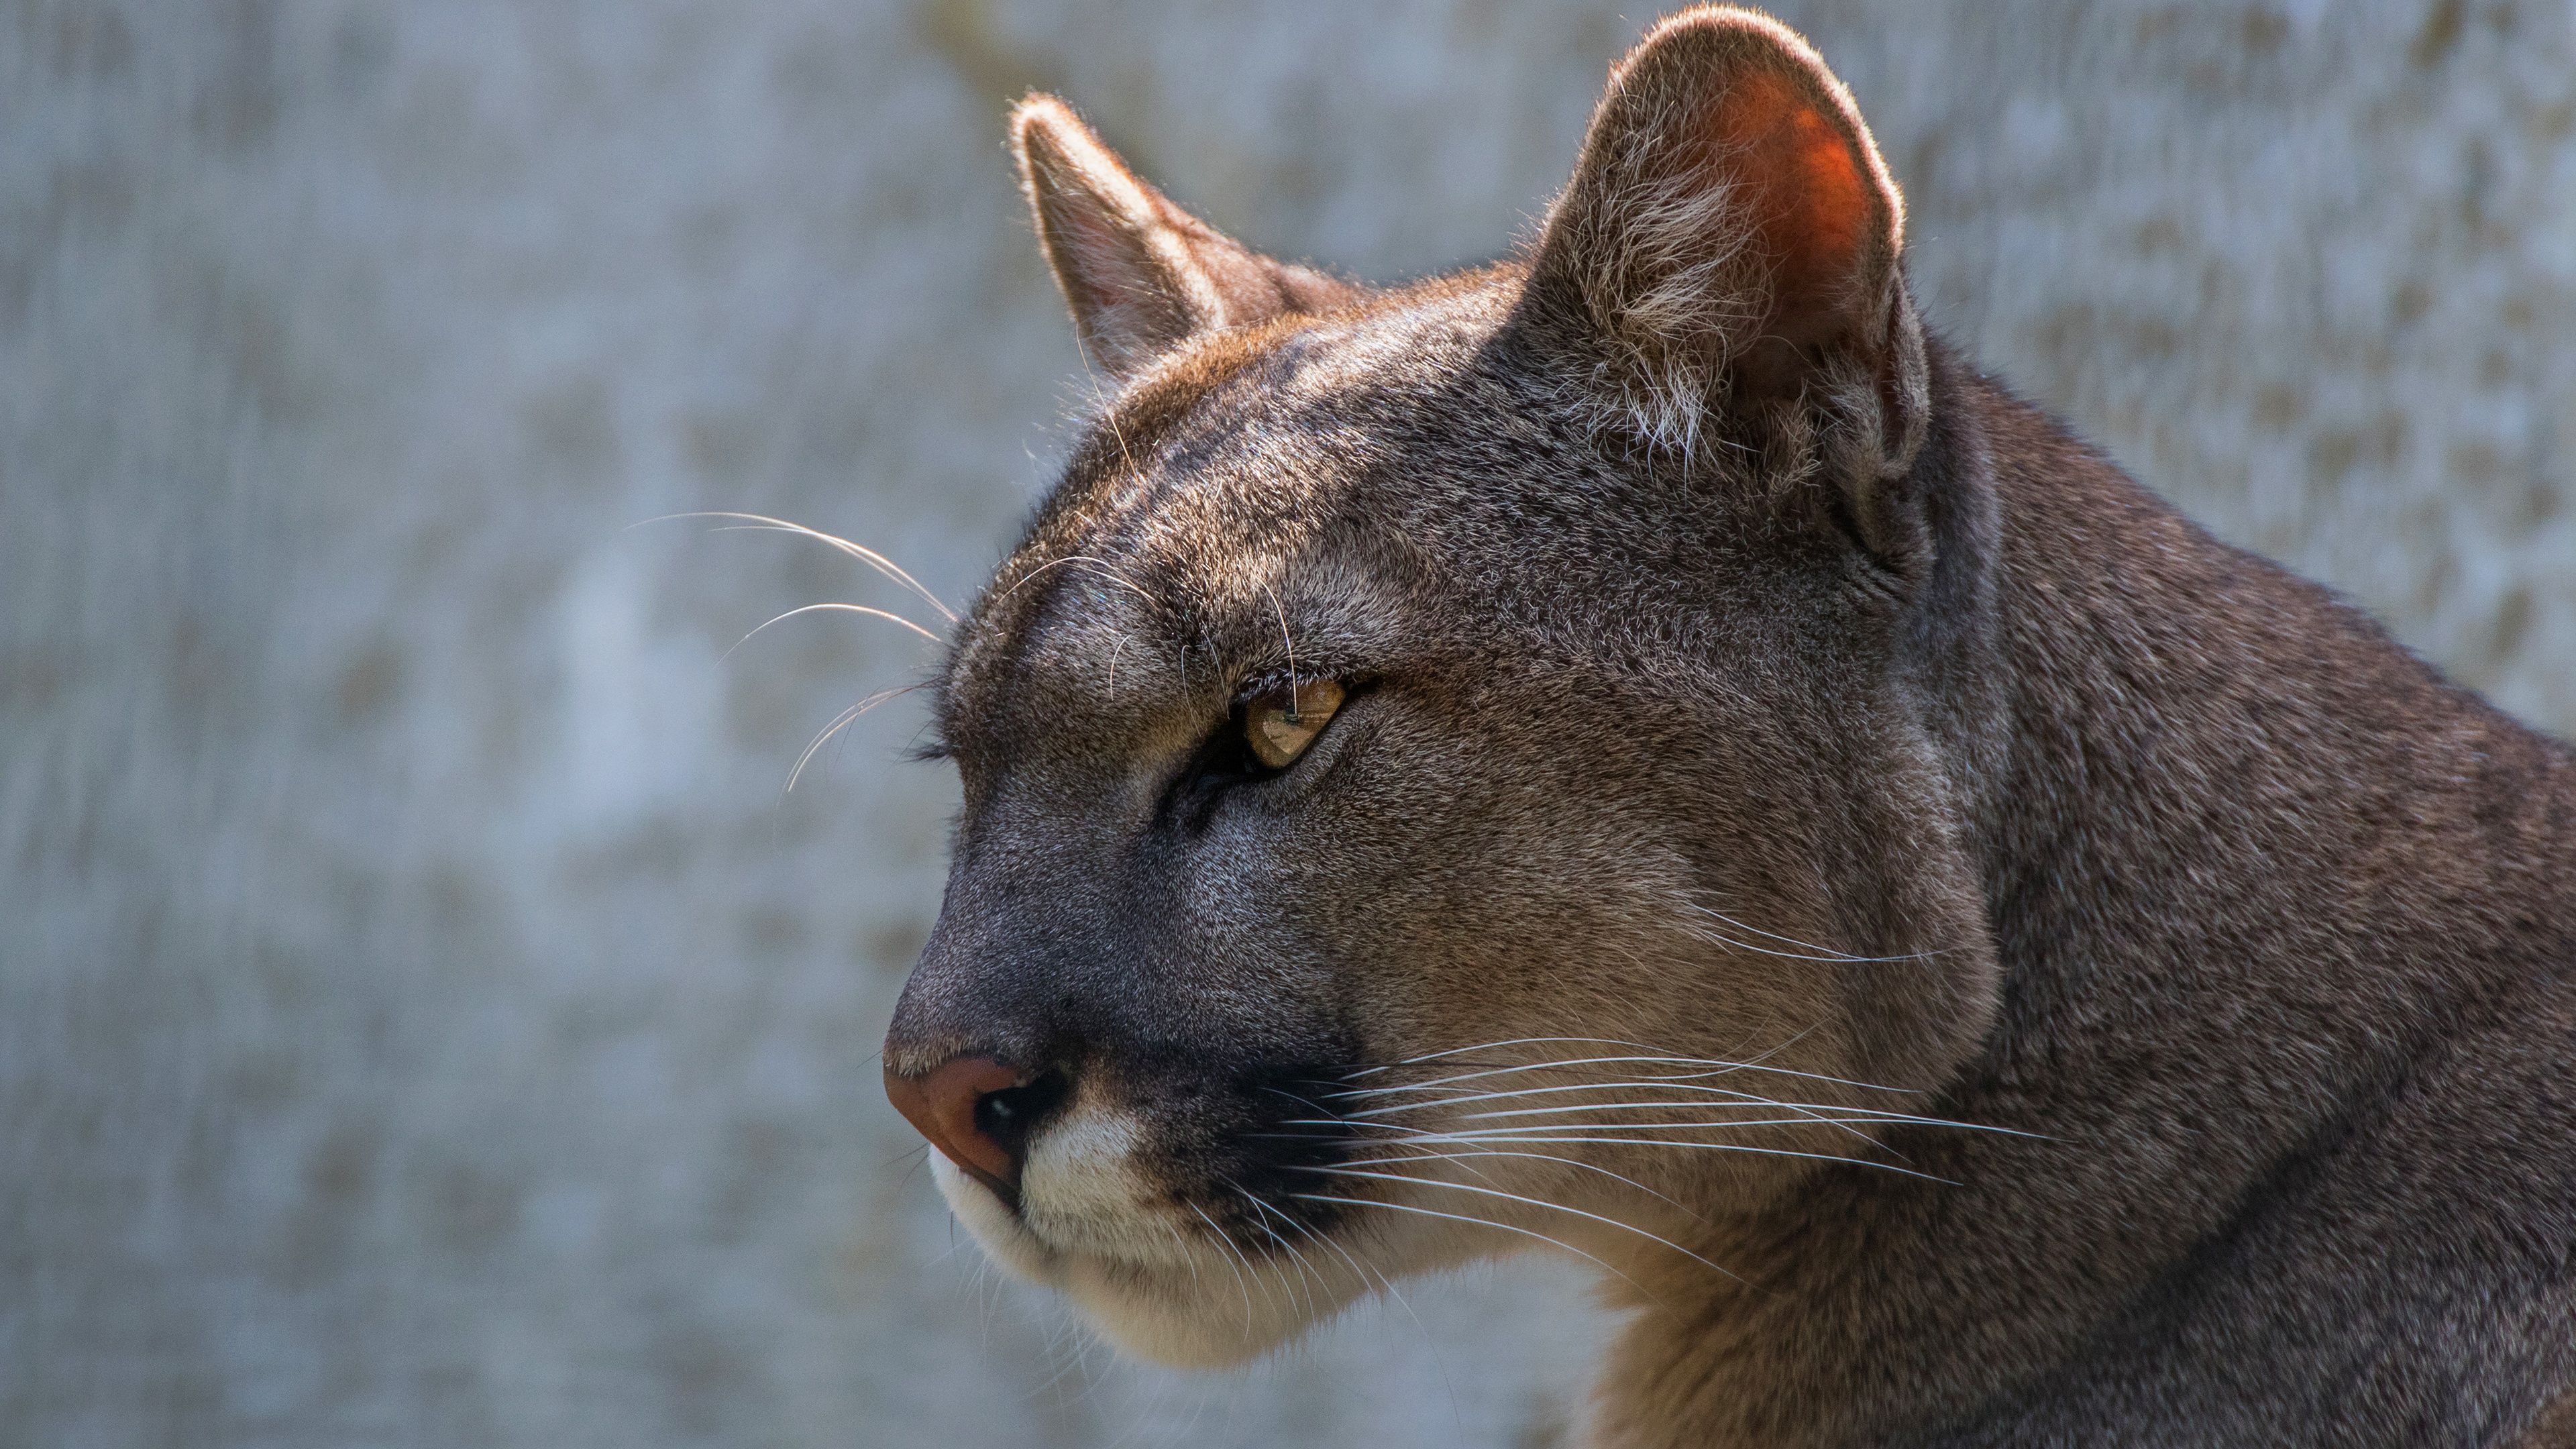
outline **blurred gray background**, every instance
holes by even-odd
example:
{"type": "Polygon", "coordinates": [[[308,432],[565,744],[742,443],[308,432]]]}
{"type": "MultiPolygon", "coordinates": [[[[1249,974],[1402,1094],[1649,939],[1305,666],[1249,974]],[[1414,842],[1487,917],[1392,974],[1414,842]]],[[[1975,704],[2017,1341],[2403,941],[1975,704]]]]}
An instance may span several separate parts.
{"type": "MultiPolygon", "coordinates": [[[[0,1441],[10,1445],[1545,1445],[1562,1440],[1600,1324],[1570,1271],[1522,1264],[1420,1285],[1250,1372],[1188,1377],[1125,1366],[1040,1299],[987,1279],[879,1093],[873,1051],[938,899],[951,774],[898,758],[921,724],[915,695],[861,718],[783,795],[797,756],[846,705],[920,677],[931,651],[894,625],[816,614],[726,648],[781,609],[831,599],[904,609],[906,598],[812,541],[648,518],[702,508],[774,513],[883,548],[952,602],[971,594],[1049,475],[1082,369],[1014,193],[999,118],[1024,86],[1059,88],[1182,201],[1260,246],[1387,280],[1497,254],[1560,182],[1605,68],[1652,11],[1526,0],[1237,6],[1012,0],[8,1],[0,17],[0,1441]]],[[[2552,730],[2576,727],[2576,21],[2568,4],[1954,5],[1786,5],[1855,88],[1913,205],[1914,275],[1936,321],[2206,522],[2350,591],[2453,672],[2552,730]]]]}

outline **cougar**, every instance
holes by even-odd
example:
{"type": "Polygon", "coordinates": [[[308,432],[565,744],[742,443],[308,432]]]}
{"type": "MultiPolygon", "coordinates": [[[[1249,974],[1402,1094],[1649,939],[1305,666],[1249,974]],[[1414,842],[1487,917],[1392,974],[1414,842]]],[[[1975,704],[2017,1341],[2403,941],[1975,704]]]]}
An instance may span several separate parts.
{"type": "Polygon", "coordinates": [[[1026,98],[1011,126],[1036,229],[1105,393],[1022,541],[957,628],[935,683],[934,742],[964,787],[943,907],[885,1040],[886,1091],[931,1143],[940,1190],[990,1255],[1150,1361],[1219,1366],[1260,1354],[1395,1279],[1528,1249],[1588,1260],[1622,1318],[1581,1431],[1594,1446],[2567,1443],[2576,1377],[2576,772],[2568,752],[2448,682],[2330,592],[2211,537],[1925,329],[1904,277],[1904,201],[1849,94],[1800,36],[1758,13],[1702,7],[1663,21],[1613,72],[1566,187],[1515,260],[1384,290],[1259,255],[1187,214],[1129,171],[1057,98],[1026,98]]]}

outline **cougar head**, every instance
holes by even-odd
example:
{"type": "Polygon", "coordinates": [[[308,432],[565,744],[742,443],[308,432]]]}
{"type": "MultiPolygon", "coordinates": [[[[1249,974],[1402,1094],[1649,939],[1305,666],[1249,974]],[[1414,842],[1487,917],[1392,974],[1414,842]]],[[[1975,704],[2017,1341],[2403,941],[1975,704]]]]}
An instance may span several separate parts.
{"type": "Polygon", "coordinates": [[[1113,1339],[1152,1360],[1216,1365],[1259,1353],[1392,1278],[1551,1243],[1633,1284],[1708,1267],[1705,1234],[1863,1160],[1976,1045],[1995,1010],[1995,976],[1955,769],[1933,735],[1908,643],[1937,572],[1915,462],[1929,428],[1926,346],[1901,276],[1902,202],[1848,94],[1793,32],[1739,9],[1697,9],[1659,25],[1613,74],[1568,186],[1519,261],[1381,291],[1261,257],[1175,208],[1050,96],[1021,103],[1013,132],[1038,231],[1090,356],[1114,385],[1028,533],[959,628],[938,689],[938,734],[964,785],[944,906],[885,1044],[888,1094],[933,1142],[941,1191],[996,1260],[1066,1293],[1113,1339]]]}

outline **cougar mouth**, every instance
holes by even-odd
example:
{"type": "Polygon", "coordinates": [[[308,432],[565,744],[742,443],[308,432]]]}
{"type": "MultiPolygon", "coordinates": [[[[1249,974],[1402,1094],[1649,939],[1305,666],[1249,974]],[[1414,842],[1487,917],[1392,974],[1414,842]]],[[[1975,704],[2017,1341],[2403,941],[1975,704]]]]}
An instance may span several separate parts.
{"type": "Polygon", "coordinates": [[[1756,1094],[1704,1086],[1702,1078],[1760,1067],[1634,1055],[1594,1046],[1643,1081],[1591,1082],[1568,1074],[1582,1063],[1436,1060],[1414,1074],[1387,1068],[1281,1074],[1232,1087],[1227,1106],[1261,1100],[1263,1109],[1207,1131],[1208,1095],[1172,1090],[1141,1104],[1080,1083],[1031,1133],[1012,1179],[941,1156],[937,1178],[954,1209],[995,1260],[1023,1279],[1066,1293],[1104,1333],[1133,1353],[1179,1367],[1232,1365],[1275,1346],[1394,1279],[1545,1244],[1603,1265],[1653,1246],[1716,1269],[1689,1248],[1658,1235],[1653,1187],[1591,1160],[1593,1143],[1629,1146],[1663,1135],[1696,1147],[1711,1129],[1804,1123],[1756,1094]],[[1593,1179],[1611,1180],[1650,1200],[1613,1204],[1593,1179]]]}
{"type": "Polygon", "coordinates": [[[1024,1136],[1008,1144],[984,1124],[1011,1121],[981,1101],[934,1123],[932,1173],[953,1211],[994,1259],[1021,1279],[1067,1293],[1111,1339],[1144,1356],[1176,1366],[1207,1367],[1241,1362],[1337,1311],[1409,1265],[1386,1263],[1347,1228],[1383,1184],[1344,1174],[1384,1137],[1366,1132],[1333,1109],[1334,1078],[1310,1072],[1271,1072],[1215,1090],[1168,1088],[1141,1102],[1102,1086],[1096,1073],[983,1074],[1003,1106],[1037,1105],[1024,1136]]]}

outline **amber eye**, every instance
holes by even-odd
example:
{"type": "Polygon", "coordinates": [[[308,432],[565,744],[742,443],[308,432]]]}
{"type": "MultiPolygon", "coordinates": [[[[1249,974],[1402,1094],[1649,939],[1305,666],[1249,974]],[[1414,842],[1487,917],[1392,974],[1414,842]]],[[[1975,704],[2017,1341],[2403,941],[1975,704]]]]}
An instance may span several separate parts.
{"type": "Polygon", "coordinates": [[[1269,769],[1282,769],[1299,757],[1330,721],[1344,699],[1344,689],[1331,680],[1309,680],[1296,685],[1293,694],[1284,686],[1253,699],[1246,708],[1244,729],[1247,744],[1256,758],[1269,769]]]}

